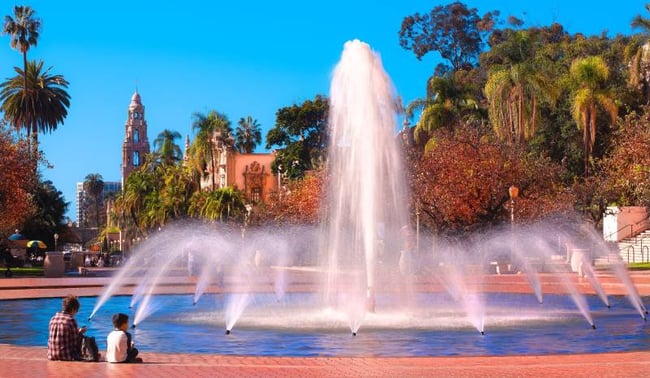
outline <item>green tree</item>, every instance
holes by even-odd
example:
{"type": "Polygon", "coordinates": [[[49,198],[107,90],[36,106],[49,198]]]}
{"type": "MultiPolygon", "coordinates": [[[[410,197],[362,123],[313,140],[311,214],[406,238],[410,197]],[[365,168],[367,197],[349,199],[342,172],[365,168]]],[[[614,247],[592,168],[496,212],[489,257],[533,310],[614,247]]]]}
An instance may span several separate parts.
{"type": "Polygon", "coordinates": [[[319,165],[324,160],[327,137],[327,119],[329,107],[328,99],[318,94],[314,100],[308,100],[301,104],[279,109],[276,113],[276,124],[266,135],[266,148],[269,149],[277,145],[275,160],[272,165],[273,172],[281,171],[285,177],[294,178],[303,177],[305,171],[310,170],[319,165]]]}
{"type": "Polygon", "coordinates": [[[242,193],[236,189],[231,187],[225,187],[210,192],[202,191],[195,192],[191,200],[191,205],[188,212],[192,216],[210,220],[214,220],[227,221],[233,217],[238,218],[244,214],[245,210],[245,206],[242,193]]]}
{"type": "MultiPolygon", "coordinates": [[[[61,75],[50,75],[51,68],[43,70],[43,62],[32,61],[27,63],[27,71],[15,68],[18,75],[0,84],[0,94],[1,108],[8,120],[18,129],[25,129],[32,137],[32,150],[38,151],[38,132],[51,132],[56,130],[58,124],[63,122],[67,114],[67,109],[70,104],[70,97],[66,90],[68,83],[61,75]]],[[[33,156],[36,162],[38,158],[36,151],[33,156]]]]}
{"type": "Polygon", "coordinates": [[[418,59],[432,51],[438,52],[442,58],[449,62],[451,67],[446,66],[441,63],[436,69],[436,75],[439,76],[450,70],[456,71],[473,67],[478,61],[479,54],[482,50],[483,40],[492,29],[499,14],[498,11],[488,12],[481,19],[476,8],[469,9],[466,5],[460,2],[454,2],[444,6],[439,5],[426,14],[416,13],[403,19],[399,35],[400,46],[407,50],[412,50],[418,59]]]}
{"type": "Polygon", "coordinates": [[[252,119],[250,115],[245,118],[240,118],[238,125],[235,131],[235,148],[241,153],[252,153],[255,148],[262,141],[261,132],[261,128],[256,119],[252,119]]]}
{"type": "MultiPolygon", "coordinates": [[[[637,14],[631,23],[632,28],[642,29],[641,38],[634,38],[626,50],[626,59],[629,63],[630,72],[629,79],[629,83],[632,87],[640,89],[647,104],[650,100],[650,19],[637,14]]],[[[650,12],[650,4],[646,4],[645,9],[650,12]]]]}
{"type": "Polygon", "coordinates": [[[182,138],[181,134],[179,132],[166,129],[159,133],[153,143],[155,152],[159,155],[162,164],[167,165],[173,165],[182,159],[182,152],[180,146],[175,143],[175,141],[182,138]]]}
{"type": "Polygon", "coordinates": [[[193,116],[192,128],[196,135],[189,152],[194,156],[195,167],[202,177],[206,175],[206,167],[210,166],[212,174],[212,190],[216,189],[215,175],[216,177],[215,158],[216,160],[215,152],[220,149],[231,147],[233,143],[231,135],[232,133],[230,122],[226,116],[212,109],[207,115],[200,113],[195,113],[193,116]]]}
{"type": "Polygon", "coordinates": [[[104,187],[104,183],[103,178],[101,174],[95,173],[93,174],[88,174],[85,178],[83,185],[84,191],[92,197],[94,205],[95,224],[98,230],[101,224],[100,219],[101,214],[99,209],[102,202],[102,195],[104,187]]]}
{"type": "MultiPolygon", "coordinates": [[[[37,45],[41,24],[41,20],[35,16],[35,12],[30,6],[14,6],[14,18],[6,14],[3,26],[2,33],[9,35],[11,40],[10,44],[12,49],[18,50],[23,55],[23,72],[27,72],[28,68],[27,53],[30,48],[37,45]]],[[[31,122],[28,120],[23,124],[19,126],[26,129],[28,136],[32,130],[27,126],[31,126],[31,122]]],[[[27,75],[23,75],[23,88],[24,92],[28,92],[28,82],[27,75]]],[[[27,101],[23,104],[27,107],[27,101]]]]}
{"type": "Polygon", "coordinates": [[[64,216],[68,206],[64,199],[62,192],[57,189],[52,182],[48,180],[44,181],[40,180],[33,194],[35,208],[33,213],[26,221],[21,230],[25,235],[30,235],[31,238],[44,241],[52,250],[54,247],[54,233],[59,232],[64,220],[64,216]]]}
{"type": "Polygon", "coordinates": [[[578,87],[573,96],[573,117],[577,125],[583,132],[583,137],[585,172],[588,176],[589,172],[589,163],[596,138],[597,122],[597,107],[600,106],[609,114],[612,124],[615,123],[618,115],[618,107],[613,96],[611,91],[607,86],[607,81],[609,77],[609,68],[601,56],[592,56],[585,58],[576,60],[571,64],[570,72],[571,78],[576,82],[578,87]]]}
{"type": "MultiPolygon", "coordinates": [[[[527,31],[513,31],[510,38],[492,49],[501,51],[500,56],[502,63],[494,66],[485,85],[485,94],[489,102],[488,111],[491,123],[497,136],[511,144],[523,142],[530,139],[535,133],[539,116],[538,112],[539,104],[544,102],[553,106],[560,95],[560,87],[556,84],[556,80],[546,69],[550,64],[549,60],[536,58],[537,40],[527,31]]],[[[492,50],[490,54],[497,54],[492,50]]]]}

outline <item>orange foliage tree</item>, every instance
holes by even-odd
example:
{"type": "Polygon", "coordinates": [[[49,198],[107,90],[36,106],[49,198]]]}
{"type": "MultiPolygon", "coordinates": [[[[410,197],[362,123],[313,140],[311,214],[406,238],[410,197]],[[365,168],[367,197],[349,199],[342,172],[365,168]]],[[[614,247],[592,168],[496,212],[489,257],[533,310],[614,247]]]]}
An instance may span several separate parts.
{"type": "Polygon", "coordinates": [[[574,202],[571,192],[562,185],[560,178],[562,167],[545,158],[526,155],[518,146],[506,146],[488,132],[475,128],[459,128],[452,132],[440,130],[429,143],[427,152],[420,157],[410,160],[410,182],[414,204],[420,212],[422,224],[437,233],[451,235],[501,223],[508,221],[510,201],[508,188],[513,185],[519,188],[519,195],[515,201],[515,216],[518,222],[532,222],[555,213],[570,213],[574,202]]]}
{"type": "Polygon", "coordinates": [[[33,210],[33,205],[30,187],[32,182],[33,172],[30,168],[29,150],[26,142],[22,141],[16,142],[11,134],[3,127],[0,131],[0,235],[4,240],[28,218],[33,210]]]}
{"type": "Polygon", "coordinates": [[[323,200],[323,188],[325,177],[325,171],[321,169],[306,172],[304,178],[289,182],[286,189],[283,189],[279,196],[276,193],[265,206],[256,211],[255,218],[256,222],[270,222],[292,224],[317,224],[320,220],[321,201],[323,200]]]}

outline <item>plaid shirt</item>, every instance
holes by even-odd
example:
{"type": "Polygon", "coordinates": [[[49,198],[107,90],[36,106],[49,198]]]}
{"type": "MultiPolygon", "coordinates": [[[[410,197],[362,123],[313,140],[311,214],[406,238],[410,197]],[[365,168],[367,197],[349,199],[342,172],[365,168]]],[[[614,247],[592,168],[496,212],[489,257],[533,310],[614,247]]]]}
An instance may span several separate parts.
{"type": "Polygon", "coordinates": [[[57,312],[51,319],[49,325],[48,352],[48,360],[60,360],[71,361],[80,359],[81,335],[79,332],[76,320],[70,314],[63,312],[57,312]]]}

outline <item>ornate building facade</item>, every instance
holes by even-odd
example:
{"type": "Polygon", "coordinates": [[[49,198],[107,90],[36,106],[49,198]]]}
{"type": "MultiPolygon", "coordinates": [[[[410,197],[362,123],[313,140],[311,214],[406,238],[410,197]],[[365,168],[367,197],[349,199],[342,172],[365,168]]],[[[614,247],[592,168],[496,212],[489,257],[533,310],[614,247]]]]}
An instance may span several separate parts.
{"type": "Polygon", "coordinates": [[[122,148],[122,162],[121,166],[122,178],[122,186],[123,188],[129,174],[133,171],[138,169],[144,161],[145,155],[149,153],[150,149],[147,132],[147,123],[145,117],[145,108],[141,101],[141,97],[137,91],[132,96],[131,101],[128,107],[127,118],[125,125],[125,137],[122,148]]]}

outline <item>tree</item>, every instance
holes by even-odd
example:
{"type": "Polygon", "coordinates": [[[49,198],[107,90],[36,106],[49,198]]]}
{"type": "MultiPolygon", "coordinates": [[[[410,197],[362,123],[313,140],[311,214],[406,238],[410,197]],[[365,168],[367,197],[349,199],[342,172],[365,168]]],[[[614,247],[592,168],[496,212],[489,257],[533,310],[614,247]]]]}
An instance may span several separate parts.
{"type": "Polygon", "coordinates": [[[447,73],[443,76],[433,76],[428,80],[427,91],[427,98],[413,101],[406,107],[406,114],[410,119],[418,109],[421,113],[414,130],[415,141],[419,144],[425,144],[434,131],[444,127],[451,131],[455,126],[464,123],[480,122],[485,118],[480,107],[476,87],[468,78],[473,77],[469,71],[456,71],[447,73]]]}
{"type": "Polygon", "coordinates": [[[272,165],[273,172],[281,171],[284,176],[293,179],[303,177],[305,171],[313,169],[318,166],[324,161],[326,153],[325,149],[327,140],[327,119],[329,107],[328,99],[318,94],[313,100],[308,100],[299,105],[281,108],[276,113],[276,124],[268,133],[266,137],[266,148],[269,149],[273,146],[277,146],[275,160],[272,165]]]}
{"type": "Polygon", "coordinates": [[[166,129],[159,133],[153,143],[155,151],[159,156],[163,165],[172,165],[181,160],[182,158],[182,152],[180,146],[175,143],[175,141],[182,138],[181,134],[176,131],[171,131],[166,129]]]}
{"type": "MultiPolygon", "coordinates": [[[[41,20],[35,17],[35,12],[30,6],[14,6],[14,19],[9,15],[5,16],[2,33],[10,36],[11,40],[10,44],[12,49],[18,50],[23,56],[23,72],[28,72],[27,52],[31,46],[36,46],[38,41],[39,34],[39,30],[41,26],[41,20]]],[[[25,120],[27,121],[19,126],[26,129],[28,136],[32,130],[28,127],[33,123],[29,120],[25,120]]],[[[27,75],[23,75],[23,88],[24,92],[28,92],[28,80],[27,75]]],[[[27,106],[27,101],[22,105],[27,106]]],[[[27,108],[24,112],[27,113],[27,108]]],[[[17,127],[19,125],[13,124],[17,127]]]]}
{"type": "Polygon", "coordinates": [[[550,61],[536,57],[538,44],[535,36],[527,31],[514,31],[509,33],[510,37],[492,49],[489,54],[493,56],[498,55],[502,63],[495,66],[489,74],[485,87],[485,94],[489,102],[488,111],[495,132],[501,139],[511,143],[522,143],[532,137],[536,131],[538,119],[538,109],[541,102],[553,105],[560,95],[560,88],[556,84],[556,80],[549,72],[550,61]]]}
{"type": "Polygon", "coordinates": [[[89,174],[86,176],[83,184],[84,192],[88,193],[93,199],[94,206],[95,224],[98,230],[100,228],[101,223],[100,220],[101,214],[99,209],[102,201],[102,196],[104,187],[104,183],[103,178],[100,174],[96,173],[94,174],[89,174]]]}
{"type": "Polygon", "coordinates": [[[498,11],[488,12],[481,19],[476,8],[468,9],[466,5],[460,2],[454,2],[444,6],[440,5],[436,7],[428,14],[422,14],[418,13],[404,18],[399,33],[400,46],[407,50],[412,50],[418,59],[432,51],[437,51],[443,59],[447,60],[451,65],[450,69],[440,66],[435,70],[438,76],[450,70],[457,71],[463,69],[469,69],[477,63],[479,55],[482,49],[483,38],[493,27],[499,14],[498,11]]]}
{"type": "Polygon", "coordinates": [[[31,215],[25,222],[20,231],[34,239],[43,240],[52,250],[54,247],[54,240],[53,236],[59,229],[63,223],[65,213],[68,206],[64,199],[62,192],[57,189],[51,181],[48,180],[44,181],[40,180],[34,191],[33,197],[34,201],[34,210],[31,215]]]}
{"type": "Polygon", "coordinates": [[[0,237],[5,238],[22,225],[25,220],[35,212],[33,198],[31,194],[33,181],[29,178],[33,177],[28,157],[29,153],[29,149],[24,141],[15,142],[13,135],[7,131],[4,124],[0,123],[0,168],[0,237]]]}
{"type": "MultiPolygon", "coordinates": [[[[58,124],[63,122],[67,114],[67,109],[70,104],[70,97],[66,90],[68,83],[61,75],[50,75],[51,67],[43,71],[43,62],[30,61],[27,65],[27,70],[15,69],[18,75],[0,84],[0,94],[1,108],[5,113],[5,117],[18,129],[25,129],[32,137],[32,150],[38,151],[38,132],[51,132],[56,130],[58,124]]],[[[34,162],[39,159],[35,151],[33,156],[34,162]]]]}
{"type": "MultiPolygon", "coordinates": [[[[631,23],[632,28],[637,28],[642,30],[641,38],[634,38],[626,50],[626,60],[629,61],[630,72],[629,79],[629,84],[633,87],[640,89],[647,104],[650,100],[650,19],[637,14],[631,23]]],[[[650,12],[650,4],[645,5],[646,10],[650,12]]]]}
{"type": "Polygon", "coordinates": [[[215,150],[232,147],[232,131],[229,120],[225,115],[213,110],[206,115],[201,113],[196,113],[193,115],[192,130],[197,133],[191,148],[191,153],[194,157],[195,167],[203,178],[206,172],[206,168],[209,164],[212,174],[212,191],[216,186],[215,177],[216,173],[215,164],[215,150]]]}
{"type": "Polygon", "coordinates": [[[522,222],[532,222],[555,212],[571,211],[573,199],[560,183],[561,167],[546,159],[526,155],[520,146],[509,146],[495,138],[485,129],[464,127],[458,128],[452,133],[445,130],[438,131],[434,136],[435,142],[422,158],[412,161],[409,169],[411,190],[414,195],[413,201],[420,211],[423,224],[441,235],[455,235],[507,222],[509,212],[505,206],[509,201],[508,188],[514,184],[521,190],[515,214],[522,222]]]}
{"type": "Polygon", "coordinates": [[[261,128],[257,121],[249,115],[245,119],[240,117],[235,133],[235,148],[241,153],[252,153],[255,148],[261,141],[261,128]]]}
{"type": "Polygon", "coordinates": [[[200,191],[195,192],[191,200],[191,205],[189,209],[189,215],[209,220],[229,221],[234,218],[239,220],[245,212],[244,198],[242,193],[238,190],[232,187],[225,187],[210,192],[200,191]]]}
{"type": "Polygon", "coordinates": [[[578,87],[573,96],[573,117],[579,129],[583,130],[583,137],[585,173],[589,175],[589,163],[596,137],[597,123],[597,105],[601,107],[609,114],[612,124],[615,123],[618,115],[618,108],[610,90],[606,86],[609,75],[609,69],[602,57],[598,56],[592,56],[585,58],[575,60],[572,64],[570,70],[570,74],[573,80],[577,83],[578,87]]]}

